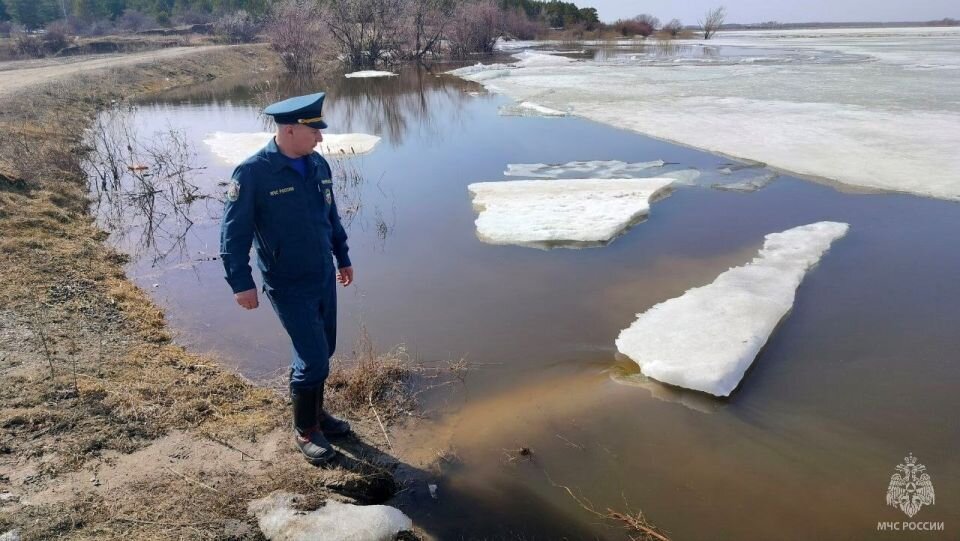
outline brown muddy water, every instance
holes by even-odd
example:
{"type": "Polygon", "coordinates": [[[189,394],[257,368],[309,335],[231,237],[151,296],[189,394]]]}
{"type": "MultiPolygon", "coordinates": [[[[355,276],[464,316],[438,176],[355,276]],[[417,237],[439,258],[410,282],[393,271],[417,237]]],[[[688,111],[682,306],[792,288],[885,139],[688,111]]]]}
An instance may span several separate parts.
{"type": "MultiPolygon", "coordinates": [[[[784,175],[759,192],[739,193],[710,189],[709,183],[729,160],[579,119],[498,116],[498,108],[510,102],[469,83],[411,68],[390,79],[289,82],[266,73],[190,88],[138,105],[127,121],[134,136],[156,141],[158,131],[180,131],[192,155],[189,177],[203,195],[218,195],[232,168],[217,162],[202,141],[212,131],[254,132],[266,129],[257,109],[273,96],[326,89],[329,132],[367,132],[384,137],[373,153],[349,160],[348,169],[359,174],[339,204],[359,209],[348,228],[357,284],[340,292],[340,352],[347,354],[363,325],[382,349],[403,343],[413,357],[429,362],[466,358],[473,366],[463,385],[435,389],[426,399],[431,418],[395,441],[400,458],[422,466],[442,452],[453,458],[439,466],[437,499],[422,497],[406,510],[424,529],[442,539],[627,539],[620,527],[584,510],[563,486],[598,510],[641,511],[676,540],[863,539],[957,539],[960,534],[960,427],[955,416],[960,405],[960,285],[960,204],[897,194],[854,194],[784,175]],[[848,221],[851,232],[834,246],[798,289],[795,305],[730,399],[722,400],[644,380],[615,350],[614,339],[641,312],[752,258],[765,234],[820,220],[848,221]],[[483,244],[476,238],[467,183],[502,179],[508,163],[610,160],[671,162],[663,170],[695,168],[704,174],[697,186],[681,187],[653,206],[651,218],[603,248],[542,250],[483,244]],[[937,501],[911,518],[884,502],[891,474],[910,452],[928,467],[937,501]],[[878,522],[944,522],[941,532],[877,532],[878,522]]],[[[180,216],[168,211],[145,241],[142,219],[115,224],[113,242],[133,255],[127,271],[164,307],[181,343],[201,352],[212,352],[255,380],[284,372],[290,345],[268,305],[247,313],[235,305],[217,259],[220,202],[199,198],[180,216]]]]}

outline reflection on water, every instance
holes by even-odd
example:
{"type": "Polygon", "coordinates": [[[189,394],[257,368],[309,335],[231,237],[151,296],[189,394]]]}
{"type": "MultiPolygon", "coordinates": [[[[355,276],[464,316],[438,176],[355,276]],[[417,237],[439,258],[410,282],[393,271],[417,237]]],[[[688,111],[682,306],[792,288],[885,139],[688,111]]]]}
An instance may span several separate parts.
{"type": "MultiPolygon", "coordinates": [[[[870,539],[878,521],[903,520],[883,499],[892,469],[910,451],[926,465],[945,504],[923,508],[923,519],[960,525],[960,507],[948,503],[960,493],[959,425],[948,421],[957,407],[960,300],[955,271],[960,267],[960,211],[955,204],[901,195],[853,195],[786,176],[752,194],[709,189],[719,178],[748,179],[762,173],[758,164],[742,164],[574,118],[500,117],[496,110],[508,101],[458,79],[412,70],[385,79],[279,82],[267,74],[190,89],[140,105],[133,128],[144,134],[168,125],[185,133],[203,168],[191,181],[207,194],[231,174],[198,144],[209,131],[252,132],[264,129],[258,113],[265,87],[294,92],[327,90],[330,132],[363,132],[385,137],[373,153],[344,162],[359,178],[337,187],[341,206],[357,209],[349,234],[357,282],[339,296],[341,344],[352,343],[362,322],[383,349],[404,342],[413,356],[428,360],[465,358],[475,366],[462,389],[451,386],[428,393],[427,408],[445,411],[418,430],[397,436],[408,460],[425,467],[443,450],[461,457],[456,465],[441,466],[438,497],[408,510],[423,528],[442,539],[515,538],[625,539],[619,527],[601,524],[555,485],[566,485],[601,508],[639,509],[676,539],[870,539]],[[803,280],[793,308],[730,400],[716,400],[636,378],[616,357],[614,338],[641,312],[752,258],[767,233],[826,219],[851,223],[845,242],[803,280]],[[507,164],[564,164],[577,161],[664,162],[673,170],[699,169],[703,177],[659,203],[651,219],[603,249],[544,251],[482,244],[476,237],[468,183],[503,179],[507,164]],[[532,460],[510,461],[504,451],[531,448],[532,460]]],[[[288,342],[270,310],[241,311],[234,305],[218,262],[202,259],[217,252],[218,212],[189,214],[194,223],[186,238],[187,265],[135,260],[128,270],[165,308],[182,341],[199,350],[214,352],[250,376],[272,373],[287,364],[288,342]]]]}

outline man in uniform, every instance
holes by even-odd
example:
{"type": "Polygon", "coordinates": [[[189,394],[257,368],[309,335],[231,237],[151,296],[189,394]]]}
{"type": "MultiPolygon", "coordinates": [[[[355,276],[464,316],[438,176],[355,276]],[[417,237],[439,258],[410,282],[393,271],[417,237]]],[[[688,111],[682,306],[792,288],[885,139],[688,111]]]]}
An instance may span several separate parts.
{"type": "Polygon", "coordinates": [[[277,127],[275,136],[267,145],[236,168],[227,191],[227,201],[221,227],[220,251],[228,282],[239,305],[247,310],[258,308],[259,300],[249,261],[250,245],[255,246],[265,293],[292,342],[293,352],[290,374],[290,387],[296,443],[308,460],[317,465],[328,462],[336,453],[327,438],[347,435],[351,430],[349,424],[326,413],[323,408],[324,384],[329,372],[329,360],[336,346],[336,281],[348,287],[353,281],[353,271],[348,255],[347,236],[341,224],[332,193],[332,175],[329,163],[313,149],[322,139],[321,129],[328,128],[322,117],[323,92],[289,99],[268,106],[263,112],[273,117],[277,127]]]}

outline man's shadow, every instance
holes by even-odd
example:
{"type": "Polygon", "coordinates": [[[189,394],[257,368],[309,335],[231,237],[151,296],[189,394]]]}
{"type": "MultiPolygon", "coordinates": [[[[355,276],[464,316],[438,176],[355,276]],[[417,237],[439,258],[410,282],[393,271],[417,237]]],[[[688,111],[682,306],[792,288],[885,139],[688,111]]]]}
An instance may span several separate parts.
{"type": "MultiPolygon", "coordinates": [[[[455,480],[458,472],[469,467],[459,462],[447,463],[442,474],[413,466],[351,434],[331,442],[340,452],[330,465],[358,474],[360,480],[329,488],[365,504],[382,504],[396,507],[408,515],[418,529],[435,539],[443,540],[496,539],[512,540],[521,539],[605,539],[586,524],[596,523],[596,518],[585,511],[562,509],[532,490],[520,480],[491,479],[490,484],[471,490],[455,480]]],[[[623,538],[623,533],[612,529],[609,538],[623,538]]]]}

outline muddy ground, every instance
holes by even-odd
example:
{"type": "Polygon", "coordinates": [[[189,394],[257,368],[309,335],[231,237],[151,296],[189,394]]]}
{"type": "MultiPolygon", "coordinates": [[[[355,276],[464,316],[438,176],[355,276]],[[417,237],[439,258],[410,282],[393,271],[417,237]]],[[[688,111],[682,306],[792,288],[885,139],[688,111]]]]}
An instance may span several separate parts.
{"type": "MultiPolygon", "coordinates": [[[[90,59],[2,72],[0,91],[0,381],[0,533],[17,529],[24,539],[259,539],[259,530],[246,512],[247,502],[279,489],[307,495],[306,506],[315,506],[328,498],[357,503],[403,502],[427,487],[419,475],[383,451],[384,435],[369,405],[344,394],[335,398],[360,435],[343,447],[347,457],[331,470],[311,467],[296,453],[289,435],[286,397],[277,391],[257,386],[218,365],[216,360],[192,354],[172,342],[161,310],[123,275],[124,256],[105,244],[106,234],[95,226],[88,209],[88,190],[79,159],[84,151],[82,133],[98,110],[128,98],[202,80],[279,67],[275,55],[262,45],[166,50],[121,58],[90,59]]],[[[367,392],[384,383],[377,376],[341,371],[337,393],[367,392]]],[[[388,417],[410,413],[389,393],[373,393],[374,403],[388,417]]],[[[406,376],[400,360],[391,367],[392,385],[406,376]]]]}

